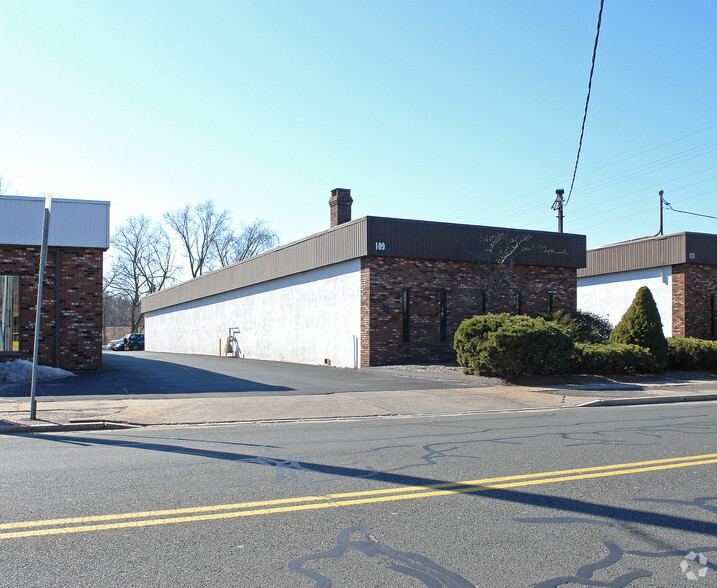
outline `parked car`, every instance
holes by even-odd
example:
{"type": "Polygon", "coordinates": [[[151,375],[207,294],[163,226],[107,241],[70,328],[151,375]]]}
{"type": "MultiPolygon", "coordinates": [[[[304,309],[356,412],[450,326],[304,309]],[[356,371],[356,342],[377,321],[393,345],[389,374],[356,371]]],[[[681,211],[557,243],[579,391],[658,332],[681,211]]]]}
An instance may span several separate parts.
{"type": "Polygon", "coordinates": [[[126,334],[123,338],[110,341],[107,346],[108,350],[121,351],[126,350],[130,351],[135,350],[144,350],[144,334],[126,334]]]}
{"type": "Polygon", "coordinates": [[[117,339],[115,340],[111,340],[107,345],[107,349],[115,351],[120,350],[124,348],[124,339],[117,339]]]}

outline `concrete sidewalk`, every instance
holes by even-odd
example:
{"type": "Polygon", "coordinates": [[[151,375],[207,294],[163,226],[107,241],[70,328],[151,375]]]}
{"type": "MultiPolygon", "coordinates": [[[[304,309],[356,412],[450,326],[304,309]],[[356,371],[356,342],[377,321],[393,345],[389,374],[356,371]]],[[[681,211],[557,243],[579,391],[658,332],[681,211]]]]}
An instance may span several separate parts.
{"type": "Polygon", "coordinates": [[[29,420],[29,399],[0,399],[0,434],[68,430],[90,430],[139,426],[184,425],[338,419],[401,416],[443,415],[497,411],[567,408],[581,406],[606,406],[702,400],[717,400],[717,376],[698,373],[663,374],[652,378],[622,378],[576,377],[551,381],[544,380],[533,386],[500,384],[491,386],[421,390],[351,392],[315,395],[241,397],[164,398],[118,397],[114,399],[76,399],[38,398],[36,419],[29,420]]]}

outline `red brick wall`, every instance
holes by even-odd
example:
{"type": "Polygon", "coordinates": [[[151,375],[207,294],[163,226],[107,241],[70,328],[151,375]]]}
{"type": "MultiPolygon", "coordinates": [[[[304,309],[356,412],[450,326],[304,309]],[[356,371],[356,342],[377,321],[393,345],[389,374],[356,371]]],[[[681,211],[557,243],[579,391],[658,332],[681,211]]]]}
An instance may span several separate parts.
{"type": "MultiPolygon", "coordinates": [[[[101,369],[102,301],[102,273],[103,253],[102,249],[84,248],[57,248],[49,247],[43,286],[43,297],[39,354],[39,363],[72,371],[95,371],[101,369]],[[56,311],[58,266],[59,270],[59,330],[56,321],[56,311]],[[59,356],[56,352],[56,337],[59,337],[59,356]]],[[[32,361],[37,297],[37,279],[39,268],[39,247],[0,246],[0,275],[20,275],[20,323],[19,354],[0,354],[0,361],[20,358],[32,361]]]]}
{"type": "Polygon", "coordinates": [[[711,295],[717,296],[717,266],[694,264],[681,264],[672,267],[673,292],[672,297],[673,323],[673,337],[694,337],[704,339],[710,339],[712,335],[712,314],[711,295]]]}
{"type": "Polygon", "coordinates": [[[672,337],[685,337],[685,282],[686,278],[685,273],[685,265],[672,266],[672,337]]]}
{"type": "MultiPolygon", "coordinates": [[[[456,359],[452,344],[454,334],[461,321],[481,312],[482,292],[475,263],[397,258],[366,257],[362,259],[361,282],[361,366],[448,361],[456,359]],[[405,288],[410,288],[410,340],[403,343],[402,293],[405,288]],[[440,342],[440,295],[444,288],[447,295],[447,336],[445,342],[440,342]]],[[[524,315],[548,311],[549,293],[553,293],[553,309],[576,309],[577,273],[575,268],[528,266],[514,266],[510,281],[493,301],[490,311],[517,313],[517,291],[522,292],[522,308],[524,315]]]]}

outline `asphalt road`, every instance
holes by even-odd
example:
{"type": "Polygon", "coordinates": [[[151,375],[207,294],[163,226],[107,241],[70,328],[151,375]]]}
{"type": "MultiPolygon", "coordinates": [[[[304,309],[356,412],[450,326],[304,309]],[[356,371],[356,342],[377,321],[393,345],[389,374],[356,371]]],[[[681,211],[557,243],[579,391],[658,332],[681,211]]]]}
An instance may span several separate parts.
{"type": "MultiPolygon", "coordinates": [[[[470,376],[461,376],[457,379],[451,375],[423,377],[419,374],[395,374],[378,368],[367,368],[359,370],[213,356],[144,352],[118,352],[104,351],[102,373],[78,375],[74,377],[38,381],[36,396],[88,396],[101,397],[122,395],[152,398],[170,395],[174,397],[240,395],[247,396],[325,394],[348,392],[410,390],[468,387],[487,385],[494,380],[470,376]]],[[[2,397],[26,397],[31,393],[28,383],[2,385],[2,397]]]]}
{"type": "Polygon", "coordinates": [[[709,403],[353,421],[4,436],[0,442],[0,586],[448,586],[717,586],[717,403],[709,403]]]}

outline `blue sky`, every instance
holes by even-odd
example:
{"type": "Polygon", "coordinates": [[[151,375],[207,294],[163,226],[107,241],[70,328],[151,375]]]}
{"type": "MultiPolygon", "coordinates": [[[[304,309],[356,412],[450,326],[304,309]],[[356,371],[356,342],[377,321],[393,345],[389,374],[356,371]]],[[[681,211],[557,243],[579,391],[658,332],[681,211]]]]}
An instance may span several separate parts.
{"type": "MultiPolygon", "coordinates": [[[[264,218],[285,243],[328,228],[330,189],[337,187],[352,189],[354,218],[371,215],[547,230],[558,228],[551,206],[557,188],[569,189],[579,138],[599,5],[599,0],[490,1],[183,1],[0,1],[0,29],[2,65],[0,172],[15,194],[110,200],[113,229],[132,213],[152,216],[209,198],[232,211],[236,222],[264,218]]],[[[712,1],[606,0],[584,141],[575,188],[565,211],[565,231],[586,234],[589,247],[656,233],[658,226],[658,189],[676,209],[717,216],[717,34],[717,3],[712,1]]],[[[692,231],[717,233],[717,220],[665,212],[665,232],[692,231]]]]}

